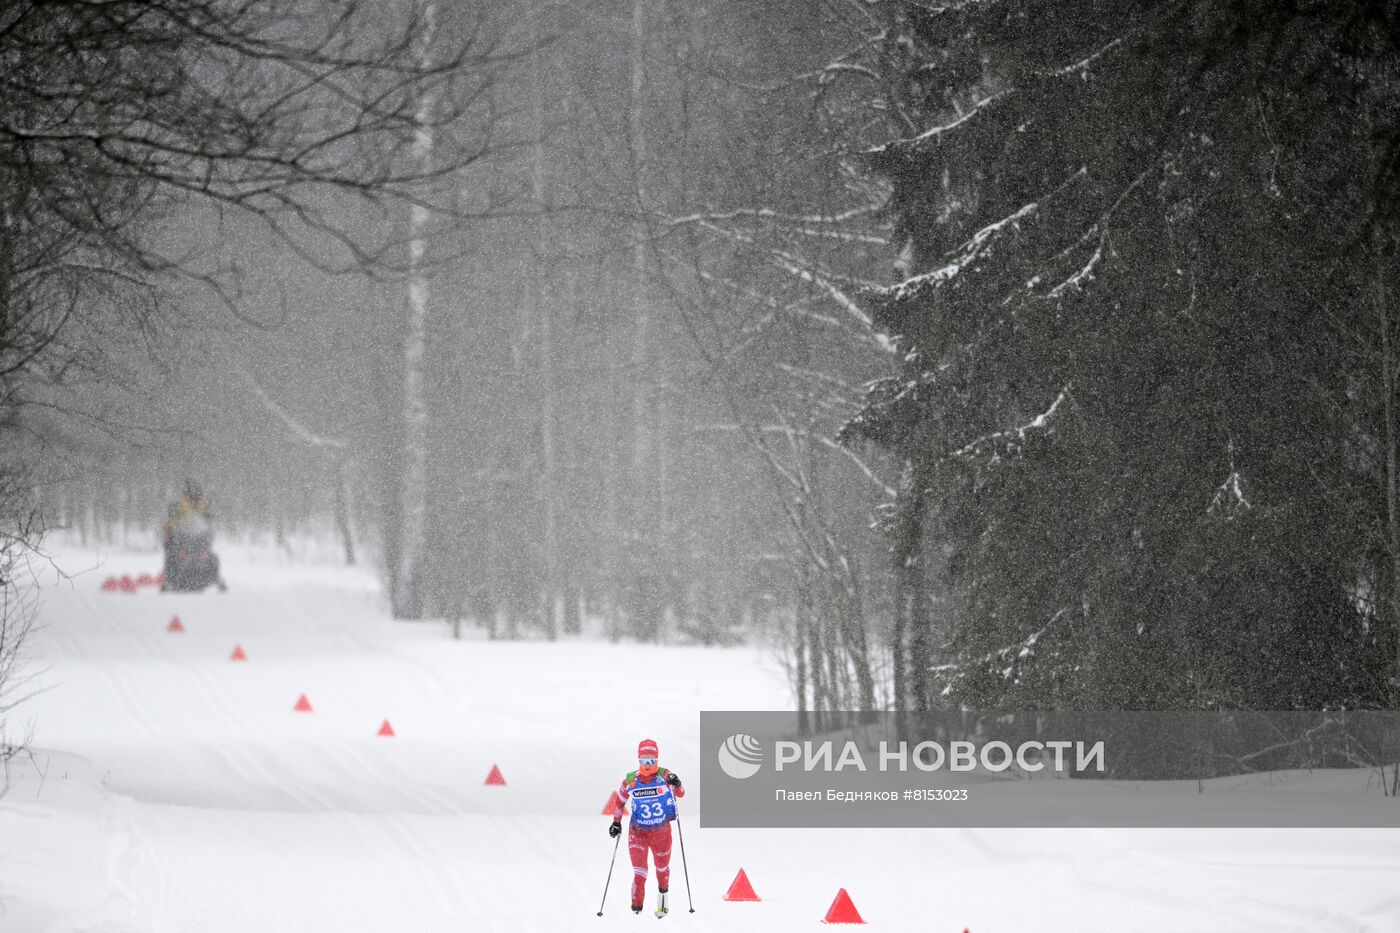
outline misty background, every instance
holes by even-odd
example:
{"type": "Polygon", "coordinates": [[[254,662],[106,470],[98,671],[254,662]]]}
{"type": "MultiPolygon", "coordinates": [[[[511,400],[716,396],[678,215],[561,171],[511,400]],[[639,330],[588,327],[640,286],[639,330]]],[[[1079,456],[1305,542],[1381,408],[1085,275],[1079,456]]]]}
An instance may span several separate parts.
{"type": "MultiPolygon", "coordinates": [[[[187,476],[209,491],[220,540],[332,541],[342,560],[376,567],[394,615],[527,640],[601,633],[612,639],[778,644],[801,711],[892,708],[1393,708],[1400,699],[1400,502],[1397,498],[1396,329],[1397,8],[1392,4],[1010,2],[937,6],[909,0],[507,3],[118,0],[97,4],[20,0],[0,12],[0,423],[8,569],[57,528],[91,543],[154,547],[166,506],[187,476]]],[[[21,632],[24,608],[10,596],[7,624],[21,632]]]]}

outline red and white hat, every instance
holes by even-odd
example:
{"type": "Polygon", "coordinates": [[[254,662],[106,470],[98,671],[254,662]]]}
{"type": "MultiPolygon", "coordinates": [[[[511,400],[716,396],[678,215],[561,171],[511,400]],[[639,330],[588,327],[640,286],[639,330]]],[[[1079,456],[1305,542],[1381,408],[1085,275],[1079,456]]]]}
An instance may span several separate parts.
{"type": "Polygon", "coordinates": [[[646,758],[659,758],[658,747],[656,741],[652,739],[644,739],[639,743],[637,756],[639,759],[646,758]]]}

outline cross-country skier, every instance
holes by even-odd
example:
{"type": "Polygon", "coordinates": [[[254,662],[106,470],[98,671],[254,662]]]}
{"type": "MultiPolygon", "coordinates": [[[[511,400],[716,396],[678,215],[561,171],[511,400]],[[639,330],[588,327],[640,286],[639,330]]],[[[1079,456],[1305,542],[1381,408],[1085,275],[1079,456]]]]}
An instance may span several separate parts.
{"type": "Polygon", "coordinates": [[[621,835],[621,819],[628,800],[632,801],[633,807],[628,836],[629,853],[634,869],[631,897],[632,910],[638,914],[642,911],[648,872],[647,853],[651,852],[656,869],[659,897],[656,913],[659,919],[668,912],[669,866],[671,851],[671,823],[677,816],[676,799],[684,796],[685,792],[678,774],[658,766],[658,745],[653,739],[644,739],[638,745],[638,769],[625,775],[617,795],[618,801],[609,831],[610,838],[621,835]]]}

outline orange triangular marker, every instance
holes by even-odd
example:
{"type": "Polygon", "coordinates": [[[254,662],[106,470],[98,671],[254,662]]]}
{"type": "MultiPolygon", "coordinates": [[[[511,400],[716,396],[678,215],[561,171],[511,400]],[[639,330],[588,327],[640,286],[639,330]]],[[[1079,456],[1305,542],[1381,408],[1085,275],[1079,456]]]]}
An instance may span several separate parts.
{"type": "MultiPolygon", "coordinates": [[[[600,811],[600,815],[612,817],[617,811],[620,802],[616,791],[611,793],[609,800],[606,803],[604,808],[600,811]]],[[[625,805],[622,808],[623,815],[627,813],[625,805]]]]}
{"type": "Polygon", "coordinates": [[[167,627],[167,631],[173,633],[181,633],[185,631],[183,624],[178,616],[173,616],[167,627]]]}
{"type": "Polygon", "coordinates": [[[303,693],[299,698],[294,707],[294,711],[299,712],[314,712],[307,696],[303,693]]]}
{"type": "Polygon", "coordinates": [[[498,766],[494,763],[484,783],[486,785],[499,785],[504,786],[506,782],[498,766]]]}
{"type": "Polygon", "coordinates": [[[863,920],[845,889],[840,888],[824,919],[824,923],[865,924],[863,920]]]}
{"type": "Polygon", "coordinates": [[[396,735],[389,721],[386,718],[383,722],[377,734],[378,736],[389,737],[393,737],[396,735]]]}
{"type": "Polygon", "coordinates": [[[744,870],[740,868],[735,878],[724,897],[725,901],[750,901],[755,902],[760,900],[753,888],[744,870]]]}
{"type": "Polygon", "coordinates": [[[234,650],[231,656],[231,660],[237,662],[246,661],[247,657],[241,645],[236,645],[234,650]]]}

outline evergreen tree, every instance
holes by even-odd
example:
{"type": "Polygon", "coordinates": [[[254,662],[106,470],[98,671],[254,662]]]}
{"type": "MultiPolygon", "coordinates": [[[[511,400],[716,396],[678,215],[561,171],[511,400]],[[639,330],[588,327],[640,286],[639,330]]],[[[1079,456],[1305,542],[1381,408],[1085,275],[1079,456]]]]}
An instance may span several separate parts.
{"type": "Polygon", "coordinates": [[[1394,4],[1016,2],[939,7],[905,4],[906,81],[926,130],[871,151],[871,165],[895,184],[894,206],[918,275],[866,296],[878,320],[905,352],[901,376],[878,384],[845,436],[884,445],[909,464],[904,490],[890,521],[897,570],[922,562],[917,585],[937,584],[938,604],[910,602],[907,702],[939,692],[953,701],[996,706],[1291,708],[1388,704],[1396,660],[1394,504],[1384,494],[1393,477],[1393,323],[1381,294],[1394,275],[1393,224],[1384,212],[1395,120],[1394,4]],[[933,634],[943,633],[952,663],[934,667],[933,634]]]}

